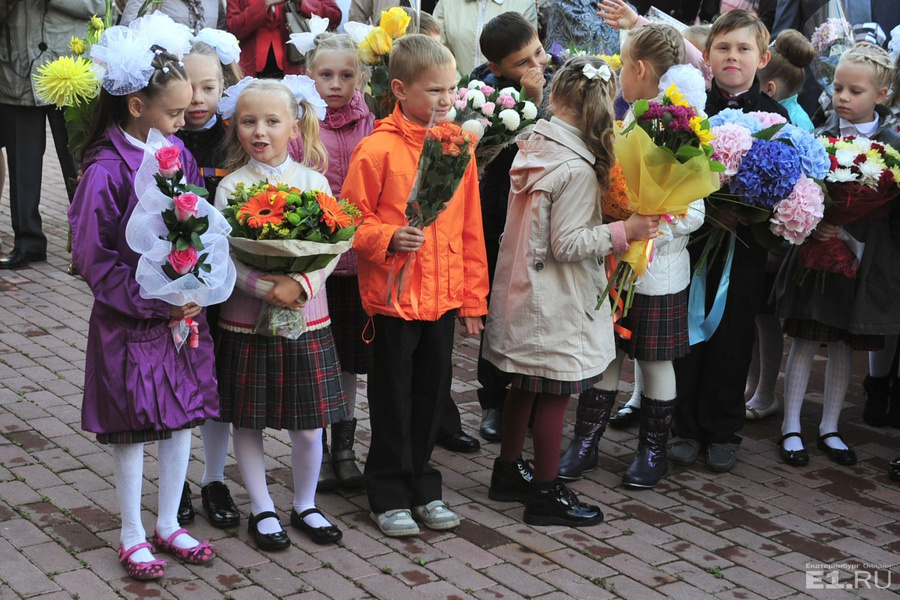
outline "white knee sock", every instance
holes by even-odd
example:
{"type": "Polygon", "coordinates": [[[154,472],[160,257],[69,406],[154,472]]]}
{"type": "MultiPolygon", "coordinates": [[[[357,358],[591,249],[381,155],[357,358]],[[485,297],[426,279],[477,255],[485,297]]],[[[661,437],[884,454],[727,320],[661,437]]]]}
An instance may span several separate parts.
{"type": "MultiPolygon", "coordinates": [[[[807,387],[813,360],[820,343],[816,341],[794,338],[787,362],[785,380],[785,391],[784,414],[782,425],[782,434],[801,431],[800,414],[807,387]]],[[[786,450],[800,450],[803,446],[802,441],[796,437],[792,437],[785,440],[783,444],[786,450]]]]}
{"type": "MultiPolygon", "coordinates": [[[[315,495],[322,457],[322,429],[303,429],[289,431],[292,447],[292,465],[294,489],[293,507],[299,514],[308,509],[315,507],[315,495]]],[[[326,527],[331,524],[323,517],[317,514],[311,514],[303,519],[311,527],[326,527]]]]}
{"type": "Polygon", "coordinates": [[[637,361],[633,361],[634,389],[631,398],[627,401],[626,406],[639,409],[641,406],[641,396],[644,392],[644,388],[643,373],[640,365],[637,361]]]}
{"type": "Polygon", "coordinates": [[[775,390],[784,350],[784,337],[779,319],[773,315],[757,315],[756,322],[759,362],[758,380],[754,391],[748,403],[749,406],[758,410],[768,408],[775,400],[775,390]]]}
{"type": "MultiPolygon", "coordinates": [[[[172,438],[158,441],[159,472],[158,491],[158,516],[156,528],[160,536],[164,540],[181,528],[177,521],[177,514],[185,479],[190,454],[191,438],[191,429],[172,431],[172,438]]],[[[172,541],[173,545],[179,548],[191,548],[200,543],[188,534],[181,534],[172,541]]]]}
{"type": "Polygon", "coordinates": [[[885,377],[890,375],[890,369],[900,336],[894,334],[885,336],[885,346],[882,350],[869,352],[869,375],[876,378],[885,377]]]}
{"type": "Polygon", "coordinates": [[[227,457],[227,452],[230,435],[231,424],[208,419],[199,427],[204,447],[204,474],[201,481],[204,486],[212,482],[224,482],[224,470],[227,457]]]}
{"type": "MultiPolygon", "coordinates": [[[[268,491],[266,479],[265,458],[263,447],[262,430],[258,430],[235,427],[233,431],[233,441],[235,454],[240,473],[251,500],[251,513],[255,515],[265,512],[274,511],[274,504],[268,491]]],[[[282,530],[275,518],[265,518],[257,524],[258,531],[263,534],[276,533],[282,530]]]]}
{"type": "MultiPolygon", "coordinates": [[[[137,544],[147,541],[146,534],[141,518],[141,498],[144,450],[144,443],[133,444],[111,444],[114,463],[114,470],[116,489],[122,521],[122,527],[120,537],[121,544],[126,550],[137,544]]],[[[131,559],[135,562],[148,562],[155,559],[148,548],[144,548],[131,555],[131,559]]]]}
{"type": "Polygon", "coordinates": [[[676,382],[673,364],[671,361],[636,361],[640,366],[644,379],[644,394],[649,398],[657,400],[673,400],[676,396],[676,382]]]}
{"type": "MultiPolygon", "coordinates": [[[[828,360],[825,375],[823,406],[823,413],[819,428],[819,436],[838,431],[838,422],[849,385],[851,372],[853,351],[850,345],[844,342],[830,342],[828,346],[828,360]]],[[[832,437],[825,440],[827,446],[837,449],[844,449],[848,447],[837,437],[832,437]]]]}
{"type": "Polygon", "coordinates": [[[341,383],[346,395],[348,411],[345,419],[349,420],[354,418],[357,395],[358,380],[356,374],[344,370],[341,374],[341,383]]]}

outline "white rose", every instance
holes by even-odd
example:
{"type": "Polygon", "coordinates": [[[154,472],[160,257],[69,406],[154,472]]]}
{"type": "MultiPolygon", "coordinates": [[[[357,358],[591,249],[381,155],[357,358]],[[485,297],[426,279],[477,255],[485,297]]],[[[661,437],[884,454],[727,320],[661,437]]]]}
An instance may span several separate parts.
{"type": "Polygon", "coordinates": [[[519,128],[521,121],[519,114],[514,109],[506,109],[501,111],[498,116],[501,121],[508,131],[514,131],[519,128]]]}
{"type": "Polygon", "coordinates": [[[474,89],[469,89],[466,95],[466,100],[472,102],[472,107],[475,109],[479,109],[483,106],[486,101],[484,94],[480,90],[474,89]]]}
{"type": "Polygon", "coordinates": [[[470,89],[480,89],[485,85],[483,81],[473,79],[468,82],[467,87],[470,89]]]}
{"type": "Polygon", "coordinates": [[[466,121],[462,124],[461,128],[463,132],[469,132],[475,135],[477,140],[481,141],[480,140],[484,134],[485,130],[484,126],[477,120],[471,119],[466,121]]]}
{"type": "Polygon", "coordinates": [[[500,96],[505,94],[512,96],[517,102],[519,99],[519,91],[512,87],[508,87],[500,90],[500,96]]]}
{"type": "Polygon", "coordinates": [[[536,119],[537,115],[537,109],[535,105],[530,101],[525,100],[522,110],[522,114],[526,120],[532,120],[536,119]]]}
{"type": "Polygon", "coordinates": [[[451,122],[455,120],[457,113],[456,109],[452,106],[445,117],[445,121],[451,122]]]}

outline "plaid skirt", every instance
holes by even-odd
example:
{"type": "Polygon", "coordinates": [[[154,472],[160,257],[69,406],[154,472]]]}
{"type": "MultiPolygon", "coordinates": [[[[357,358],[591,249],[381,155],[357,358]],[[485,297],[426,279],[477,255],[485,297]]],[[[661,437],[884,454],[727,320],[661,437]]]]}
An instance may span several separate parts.
{"type": "Polygon", "coordinates": [[[884,348],[884,336],[875,334],[854,334],[842,329],[826,325],[813,320],[788,318],[784,322],[784,331],[788,336],[825,343],[839,341],[843,341],[850,345],[853,350],[860,351],[876,351],[884,348]]]}
{"type": "Polygon", "coordinates": [[[332,275],[326,281],[327,298],[333,336],[342,370],[356,374],[368,373],[372,363],[372,348],[362,340],[362,333],[369,319],[362,305],[357,276],[340,276],[332,275]]]}
{"type": "MultiPolygon", "coordinates": [[[[102,444],[128,444],[154,442],[171,438],[173,430],[148,430],[118,432],[110,433],[100,433],[96,434],[97,441],[102,444]]],[[[199,419],[192,422],[181,429],[189,429],[203,424],[206,419],[199,419]]]]}
{"type": "Polygon", "coordinates": [[[271,428],[292,430],[320,428],[344,418],[346,414],[346,397],[340,381],[340,368],[330,327],[309,331],[296,340],[219,330],[216,341],[216,366],[220,399],[220,420],[242,428],[255,429],[271,428]]]}
{"type": "Polygon", "coordinates": [[[689,294],[687,288],[677,293],[659,296],[652,296],[635,293],[632,306],[626,316],[621,319],[619,324],[632,332],[631,339],[618,339],[619,348],[630,355],[633,359],[647,361],[670,361],[687,355],[690,349],[688,327],[688,302],[689,294]]]}
{"type": "Polygon", "coordinates": [[[588,389],[601,380],[602,375],[597,375],[593,377],[579,381],[561,381],[543,377],[518,374],[511,374],[511,387],[538,394],[559,395],[570,395],[579,394],[583,391],[588,389]]]}

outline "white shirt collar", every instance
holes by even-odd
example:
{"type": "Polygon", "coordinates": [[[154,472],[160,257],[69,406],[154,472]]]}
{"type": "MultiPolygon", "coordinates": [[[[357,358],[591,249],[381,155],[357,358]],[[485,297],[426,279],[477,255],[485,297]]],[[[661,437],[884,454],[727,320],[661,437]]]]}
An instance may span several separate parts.
{"type": "Polygon", "coordinates": [[[843,118],[839,118],[840,131],[842,136],[860,136],[868,138],[872,137],[877,129],[879,124],[879,115],[875,112],[875,118],[873,121],[862,123],[851,123],[843,118]]]}
{"type": "Polygon", "coordinates": [[[207,130],[212,128],[217,122],[218,120],[218,115],[214,113],[209,121],[198,130],[199,131],[207,130]]]}
{"type": "Polygon", "coordinates": [[[250,165],[268,178],[271,177],[278,177],[284,173],[292,164],[292,160],[289,155],[282,164],[274,167],[261,162],[254,158],[250,157],[250,165]]]}
{"type": "Polygon", "coordinates": [[[125,138],[129,143],[135,147],[150,153],[150,154],[154,154],[159,148],[155,148],[149,145],[145,142],[143,142],[128,133],[120,126],[118,126],[125,138]]]}

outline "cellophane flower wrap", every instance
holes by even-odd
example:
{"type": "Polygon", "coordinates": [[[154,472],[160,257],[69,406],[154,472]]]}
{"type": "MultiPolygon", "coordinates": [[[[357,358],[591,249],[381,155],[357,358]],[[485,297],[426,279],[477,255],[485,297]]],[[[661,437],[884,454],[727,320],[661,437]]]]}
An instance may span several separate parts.
{"type": "Polygon", "coordinates": [[[854,38],[850,24],[845,19],[833,17],[827,19],[818,26],[813,32],[811,40],[816,56],[811,66],[816,79],[826,91],[829,97],[833,95],[833,89],[834,73],[839,59],[843,52],[854,45],[854,38]]]}
{"type": "Polygon", "coordinates": [[[520,91],[512,88],[497,89],[479,80],[464,78],[459,84],[454,105],[447,117],[447,121],[455,121],[460,124],[463,131],[474,134],[478,142],[475,152],[480,177],[487,165],[495,159],[504,148],[515,142],[516,138],[534,124],[538,114],[538,110],[535,104],[523,96],[520,91]]]}
{"type": "Polygon", "coordinates": [[[358,54],[360,59],[370,70],[366,93],[367,102],[377,119],[384,118],[393,112],[396,99],[391,90],[389,72],[390,51],[394,40],[406,35],[411,19],[410,15],[401,7],[393,7],[387,11],[382,11],[378,27],[350,22],[345,25],[347,33],[358,45],[358,54]]]}
{"type": "MultiPolygon", "coordinates": [[[[353,236],[360,222],[361,213],[348,199],[340,200],[320,190],[301,190],[295,187],[263,181],[251,185],[238,184],[222,213],[232,228],[230,242],[233,254],[244,264],[265,272],[282,274],[307,272],[324,268],[352,247],[353,236]]],[[[254,332],[265,335],[297,338],[305,329],[305,319],[302,312],[265,305],[259,315],[254,332]]]]}
{"type": "MultiPolygon", "coordinates": [[[[186,183],[180,159],[180,148],[169,143],[156,129],[151,129],[146,140],[149,147],[158,149],[154,153],[146,152],[136,175],[134,186],[138,202],[126,226],[126,240],[130,248],[140,255],[135,276],[142,298],[161,300],[178,307],[191,303],[207,306],[223,302],[230,296],[237,276],[229,254],[227,234],[232,230],[223,217],[205,199],[207,190],[186,183]]],[[[198,326],[191,318],[172,322],[173,336],[179,349],[186,340],[192,348],[198,344],[198,326]]]]}
{"type": "MultiPolygon", "coordinates": [[[[824,219],[830,224],[839,226],[873,220],[884,217],[890,208],[890,202],[900,195],[900,154],[893,147],[862,137],[851,137],[843,138],[823,137],[819,138],[829,157],[829,169],[824,179],[831,201],[824,211],[824,219]]],[[[827,241],[807,240],[798,251],[796,284],[803,285],[810,274],[815,274],[815,283],[823,291],[829,274],[834,273],[851,279],[856,277],[863,245],[841,229],[837,237],[827,241]]]]}
{"type": "MultiPolygon", "coordinates": [[[[689,105],[676,83],[672,83],[664,92],[660,102],[643,100],[636,102],[633,107],[634,121],[616,134],[616,152],[626,186],[630,212],[645,215],[667,215],[672,219],[686,214],[692,202],[706,196],[720,186],[718,173],[725,168],[713,158],[712,137],[707,120],[701,111],[689,105]]],[[[652,257],[653,245],[650,240],[632,243],[627,251],[619,257],[619,263],[597,305],[598,310],[609,293],[613,293],[620,299],[625,288],[630,287],[622,310],[625,315],[633,298],[633,282],[644,274],[652,257]]]]}

